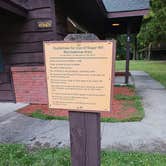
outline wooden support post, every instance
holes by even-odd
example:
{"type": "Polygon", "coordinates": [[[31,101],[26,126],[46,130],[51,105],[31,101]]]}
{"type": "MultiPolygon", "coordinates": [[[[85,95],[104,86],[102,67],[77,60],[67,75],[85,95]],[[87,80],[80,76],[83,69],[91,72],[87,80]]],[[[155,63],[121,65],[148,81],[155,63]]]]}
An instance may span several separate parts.
{"type": "MultiPolygon", "coordinates": [[[[71,154],[71,158],[72,166],[100,166],[100,153],[101,147],[100,124],[100,113],[83,112],[69,111],[70,134],[71,154]]],[[[69,34],[65,39],[65,41],[69,41],[88,40],[99,40],[98,37],[92,34],[69,34]]]]}
{"type": "Polygon", "coordinates": [[[126,52],[126,64],[125,79],[125,84],[128,84],[129,80],[129,68],[130,54],[130,32],[131,34],[130,30],[131,32],[131,27],[130,23],[128,23],[127,28],[127,37],[126,52]]]}
{"type": "Polygon", "coordinates": [[[100,166],[100,119],[100,113],[94,113],[78,112],[74,112],[70,111],[69,113],[70,127],[70,134],[71,148],[72,166],[100,166]]]}

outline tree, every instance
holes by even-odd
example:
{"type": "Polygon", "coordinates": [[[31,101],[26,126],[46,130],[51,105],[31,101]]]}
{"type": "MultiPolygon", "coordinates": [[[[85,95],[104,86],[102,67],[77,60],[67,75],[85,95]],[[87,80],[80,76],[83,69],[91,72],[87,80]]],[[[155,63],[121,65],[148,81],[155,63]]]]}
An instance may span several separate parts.
{"type": "Polygon", "coordinates": [[[116,59],[119,60],[125,60],[126,56],[126,48],[125,50],[126,46],[126,35],[118,35],[116,39],[117,39],[117,48],[116,59]]]}
{"type": "Polygon", "coordinates": [[[138,34],[138,38],[139,44],[141,48],[149,46],[150,43],[157,43],[166,40],[166,0],[151,0],[151,8],[149,14],[149,15],[144,18],[140,33],[138,34]]]}

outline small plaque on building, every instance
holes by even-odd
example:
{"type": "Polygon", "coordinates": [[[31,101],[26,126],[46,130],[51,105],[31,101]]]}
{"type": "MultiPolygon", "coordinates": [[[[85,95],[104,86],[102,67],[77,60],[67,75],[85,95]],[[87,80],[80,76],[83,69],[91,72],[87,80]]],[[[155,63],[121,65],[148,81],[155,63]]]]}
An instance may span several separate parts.
{"type": "Polygon", "coordinates": [[[113,77],[114,77],[114,65],[115,43],[112,41],[94,41],[90,42],[86,41],[84,42],[44,42],[45,58],[47,81],[48,91],[49,107],[57,109],[65,109],[79,111],[95,112],[104,111],[111,111],[113,77]]]}
{"type": "Polygon", "coordinates": [[[46,20],[42,21],[38,21],[37,23],[37,27],[40,29],[43,29],[52,28],[52,20],[46,20]]]}

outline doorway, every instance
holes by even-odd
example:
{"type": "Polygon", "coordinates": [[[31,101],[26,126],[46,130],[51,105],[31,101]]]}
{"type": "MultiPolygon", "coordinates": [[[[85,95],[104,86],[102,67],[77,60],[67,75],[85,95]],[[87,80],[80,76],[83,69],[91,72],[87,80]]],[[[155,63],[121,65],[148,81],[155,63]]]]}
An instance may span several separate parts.
{"type": "Polygon", "coordinates": [[[6,70],[4,58],[2,51],[0,49],[0,102],[14,102],[15,98],[14,97],[14,93],[11,81],[10,71],[6,70]]]}

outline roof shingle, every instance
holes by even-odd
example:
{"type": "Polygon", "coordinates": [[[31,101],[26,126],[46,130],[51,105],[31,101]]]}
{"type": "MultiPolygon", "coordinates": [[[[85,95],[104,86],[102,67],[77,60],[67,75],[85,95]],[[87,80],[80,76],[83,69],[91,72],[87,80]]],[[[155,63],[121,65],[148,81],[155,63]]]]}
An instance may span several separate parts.
{"type": "Polygon", "coordinates": [[[116,12],[131,11],[138,10],[149,9],[150,5],[150,0],[103,0],[104,5],[108,13],[109,12],[116,12]]]}

